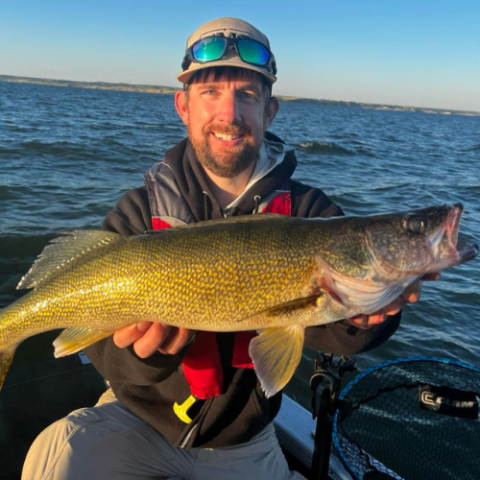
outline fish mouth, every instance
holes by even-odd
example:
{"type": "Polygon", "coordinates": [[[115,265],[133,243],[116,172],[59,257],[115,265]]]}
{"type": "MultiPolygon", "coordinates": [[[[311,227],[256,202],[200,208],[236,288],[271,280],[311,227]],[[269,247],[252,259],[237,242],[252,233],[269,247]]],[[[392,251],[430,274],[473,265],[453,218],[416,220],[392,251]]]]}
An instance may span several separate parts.
{"type": "Polygon", "coordinates": [[[466,242],[458,240],[461,218],[464,208],[460,202],[452,206],[444,225],[444,228],[440,229],[440,235],[436,234],[430,239],[430,243],[433,249],[436,253],[436,257],[440,262],[446,266],[452,266],[459,265],[475,258],[478,253],[478,246],[474,244],[467,244],[466,242]]]}

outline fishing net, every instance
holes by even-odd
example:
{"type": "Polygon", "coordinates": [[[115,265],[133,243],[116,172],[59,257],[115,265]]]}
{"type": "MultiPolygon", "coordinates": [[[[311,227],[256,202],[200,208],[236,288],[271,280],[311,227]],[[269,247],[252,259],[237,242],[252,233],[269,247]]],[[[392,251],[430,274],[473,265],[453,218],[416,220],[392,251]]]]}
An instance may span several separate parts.
{"type": "Polygon", "coordinates": [[[334,445],[346,468],[356,480],[480,480],[480,429],[479,414],[480,392],[480,369],[460,362],[428,357],[417,357],[391,361],[377,365],[365,371],[346,386],[339,398],[344,408],[337,412],[334,423],[333,439],[334,445]]]}

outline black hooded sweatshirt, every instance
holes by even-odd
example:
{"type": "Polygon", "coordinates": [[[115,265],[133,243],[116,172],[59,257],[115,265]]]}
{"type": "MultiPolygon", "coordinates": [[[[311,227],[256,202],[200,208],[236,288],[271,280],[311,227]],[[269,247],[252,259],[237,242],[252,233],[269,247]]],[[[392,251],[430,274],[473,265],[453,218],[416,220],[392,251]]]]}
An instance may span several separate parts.
{"type": "MultiPolygon", "coordinates": [[[[131,347],[123,349],[117,348],[110,337],[86,349],[86,353],[101,375],[108,380],[119,402],[158,431],[174,445],[183,447],[220,448],[247,442],[269,424],[278,413],[281,403],[281,392],[266,400],[254,371],[250,369],[239,369],[232,367],[233,333],[217,333],[216,338],[224,374],[223,393],[200,402],[191,424],[185,424],[173,411],[174,402],[183,403],[190,395],[190,388],[183,374],[181,364],[189,345],[175,356],[157,353],[145,359],[139,358],[131,347]]],[[[265,198],[273,191],[289,186],[292,202],[292,215],[300,217],[327,217],[343,215],[343,211],[319,189],[291,180],[296,164],[295,152],[287,152],[282,162],[249,189],[230,215],[251,214],[258,206],[258,197],[265,198]]],[[[221,218],[224,214],[209,187],[205,173],[196,160],[190,142],[186,139],[165,153],[165,161],[173,172],[177,186],[187,203],[194,221],[221,218]]],[[[305,342],[310,348],[345,355],[367,351],[380,345],[394,333],[400,323],[400,313],[367,330],[361,330],[344,321],[306,329],[305,342]]],[[[126,236],[145,233],[152,229],[148,189],[144,186],[126,192],[104,221],[103,228],[126,236]]],[[[266,139],[281,142],[278,138],[267,132],[266,139]]]]}

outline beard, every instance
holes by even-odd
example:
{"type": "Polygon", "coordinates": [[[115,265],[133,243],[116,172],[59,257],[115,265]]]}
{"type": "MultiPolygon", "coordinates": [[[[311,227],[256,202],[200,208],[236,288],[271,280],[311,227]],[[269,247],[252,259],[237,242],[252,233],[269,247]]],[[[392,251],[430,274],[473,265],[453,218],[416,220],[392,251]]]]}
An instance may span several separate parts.
{"type": "Polygon", "coordinates": [[[210,171],[218,177],[227,178],[233,178],[246,170],[256,161],[262,144],[263,138],[257,139],[253,136],[248,134],[239,125],[231,125],[227,127],[218,125],[213,125],[204,131],[204,136],[200,139],[196,139],[191,135],[190,126],[188,126],[188,133],[197,159],[202,166],[210,171]],[[234,147],[229,147],[220,152],[214,152],[210,146],[209,139],[212,132],[222,133],[228,135],[242,135],[242,142],[234,147]]]}

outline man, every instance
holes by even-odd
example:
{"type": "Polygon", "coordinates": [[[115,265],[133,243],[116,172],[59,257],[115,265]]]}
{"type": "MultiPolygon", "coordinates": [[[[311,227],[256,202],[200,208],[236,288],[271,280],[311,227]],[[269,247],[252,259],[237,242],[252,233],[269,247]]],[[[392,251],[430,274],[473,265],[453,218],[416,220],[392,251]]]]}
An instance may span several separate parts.
{"type": "MultiPolygon", "coordinates": [[[[169,327],[167,317],[165,325],[146,322],[125,327],[109,338],[87,349],[87,354],[111,387],[96,407],[77,411],[49,427],[34,443],[25,463],[23,479],[131,479],[144,478],[187,479],[302,478],[297,473],[289,472],[274,433],[272,422],[280,407],[281,393],[267,400],[260,387],[248,356],[249,333],[194,333],[182,328],[169,327]]],[[[271,95],[272,84],[276,81],[276,63],[267,38],[250,24],[238,19],[222,18],[203,25],[189,39],[179,79],[186,87],[175,95],[175,108],[188,129],[188,138],[165,153],[165,161],[154,166],[145,176],[145,186],[127,192],[103,223],[105,229],[129,235],[232,215],[272,212],[305,217],[342,215],[342,211],[319,190],[290,180],[296,165],[294,150],[266,131],[280,108],[277,99],[271,95]]],[[[418,284],[381,312],[306,330],[306,344],[314,348],[341,354],[349,354],[373,348],[391,336],[399,324],[401,308],[405,302],[418,300],[418,284]]]]}

